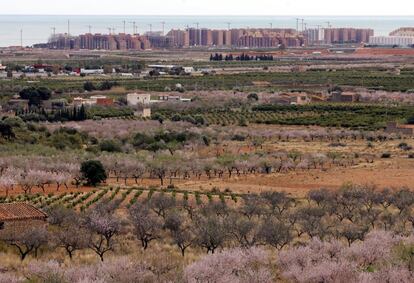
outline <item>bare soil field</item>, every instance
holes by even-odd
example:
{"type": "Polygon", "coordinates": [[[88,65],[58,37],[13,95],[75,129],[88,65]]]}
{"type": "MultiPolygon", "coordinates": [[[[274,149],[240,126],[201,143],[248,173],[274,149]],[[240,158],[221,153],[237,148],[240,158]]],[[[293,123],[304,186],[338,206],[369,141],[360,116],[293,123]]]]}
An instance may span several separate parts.
{"type": "Polygon", "coordinates": [[[215,187],[224,189],[228,188],[232,191],[238,193],[258,193],[264,191],[285,191],[299,197],[305,195],[309,190],[323,188],[334,189],[338,189],[345,184],[349,183],[361,185],[370,185],[375,186],[379,189],[387,188],[391,189],[395,189],[404,187],[411,188],[414,181],[414,160],[409,160],[397,159],[393,161],[379,161],[369,165],[357,166],[350,168],[329,168],[325,170],[316,170],[263,175],[235,177],[230,178],[195,181],[189,181],[179,184],[178,187],[191,189],[210,190],[215,187]]]}
{"type": "MultiPolygon", "coordinates": [[[[414,181],[414,160],[405,158],[388,159],[379,160],[369,164],[362,164],[346,168],[331,167],[323,170],[317,169],[301,171],[293,171],[285,173],[262,174],[256,175],[246,175],[218,178],[207,179],[207,178],[185,180],[179,179],[173,179],[172,182],[177,188],[185,190],[197,190],[205,192],[217,187],[222,191],[229,188],[232,192],[241,194],[252,193],[259,193],[263,191],[285,191],[299,197],[304,196],[309,190],[323,188],[334,189],[338,189],[345,184],[371,185],[381,189],[385,188],[396,189],[404,187],[411,188],[414,181]]],[[[90,187],[83,187],[77,188],[69,185],[69,189],[62,187],[57,191],[55,185],[51,185],[45,188],[44,194],[70,192],[87,192],[95,189],[90,187]]],[[[159,186],[159,179],[145,179],[136,184],[133,179],[128,179],[126,186],[141,186],[145,187],[154,186],[159,186]]],[[[111,178],[107,181],[107,185],[117,186],[126,184],[121,179],[117,182],[115,178],[111,178]]],[[[12,195],[24,194],[23,190],[17,187],[9,193],[12,195]]],[[[44,193],[40,189],[34,188],[32,193],[44,193]]],[[[169,178],[164,183],[169,184],[169,178]]]]}

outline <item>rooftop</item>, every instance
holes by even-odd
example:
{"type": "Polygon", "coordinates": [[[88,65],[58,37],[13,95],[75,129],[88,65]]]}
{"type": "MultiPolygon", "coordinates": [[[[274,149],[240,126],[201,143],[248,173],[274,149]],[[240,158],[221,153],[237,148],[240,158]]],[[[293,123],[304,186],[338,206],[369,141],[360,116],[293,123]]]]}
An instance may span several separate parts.
{"type": "Polygon", "coordinates": [[[47,218],[47,214],[29,204],[23,203],[0,203],[0,221],[6,221],[29,220],[43,220],[47,218]]]}

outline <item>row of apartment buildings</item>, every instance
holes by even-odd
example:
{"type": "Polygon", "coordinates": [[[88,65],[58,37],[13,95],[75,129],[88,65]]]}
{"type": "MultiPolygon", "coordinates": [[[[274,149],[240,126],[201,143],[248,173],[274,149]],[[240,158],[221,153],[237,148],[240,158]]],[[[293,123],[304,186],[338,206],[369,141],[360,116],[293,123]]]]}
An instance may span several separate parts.
{"type": "Polygon", "coordinates": [[[393,31],[388,35],[390,36],[371,36],[369,42],[370,45],[375,46],[388,46],[409,47],[413,47],[414,45],[414,27],[403,27],[393,31]]]}
{"type": "Polygon", "coordinates": [[[85,34],[77,36],[69,36],[66,34],[56,35],[49,40],[48,47],[52,49],[87,49],[92,50],[96,49],[101,50],[142,50],[152,48],[185,48],[197,46],[206,47],[228,47],[267,48],[278,47],[282,45],[289,47],[298,47],[305,44],[304,38],[293,29],[242,29],[220,30],[190,28],[185,30],[171,30],[165,35],[158,32],[150,32],[143,35],[117,34],[85,34]]]}
{"type": "Polygon", "coordinates": [[[335,44],[368,42],[370,37],[374,35],[374,31],[370,29],[340,28],[314,29],[308,29],[303,32],[299,32],[294,29],[286,28],[251,28],[241,29],[237,28],[226,30],[221,29],[193,28],[189,28],[184,30],[176,29],[171,30],[165,35],[161,32],[149,32],[143,35],[119,34],[93,34],[89,33],[77,36],[69,36],[65,34],[52,37],[48,43],[48,47],[54,49],[87,49],[92,50],[96,49],[105,50],[143,50],[151,48],[184,48],[201,46],[202,47],[229,47],[252,48],[276,48],[281,46],[290,47],[299,47],[308,44],[335,44]]]}
{"type": "Polygon", "coordinates": [[[308,29],[304,31],[304,35],[308,43],[312,45],[323,44],[332,44],[361,43],[365,43],[369,42],[369,38],[375,34],[373,29],[346,28],[328,28],[320,29],[314,28],[316,29],[308,29]]]}
{"type": "Polygon", "coordinates": [[[238,29],[222,30],[200,29],[191,28],[186,30],[171,30],[166,36],[171,38],[171,47],[209,46],[226,47],[239,47],[266,48],[277,47],[281,45],[284,45],[288,47],[296,47],[301,46],[305,43],[303,37],[297,33],[294,29],[238,29]]]}
{"type": "Polygon", "coordinates": [[[66,34],[58,35],[53,37],[49,40],[48,47],[52,49],[81,49],[96,50],[94,49],[103,50],[143,50],[151,48],[151,44],[147,37],[143,36],[126,34],[94,34],[88,33],[77,36],[69,36],[66,34]]]}

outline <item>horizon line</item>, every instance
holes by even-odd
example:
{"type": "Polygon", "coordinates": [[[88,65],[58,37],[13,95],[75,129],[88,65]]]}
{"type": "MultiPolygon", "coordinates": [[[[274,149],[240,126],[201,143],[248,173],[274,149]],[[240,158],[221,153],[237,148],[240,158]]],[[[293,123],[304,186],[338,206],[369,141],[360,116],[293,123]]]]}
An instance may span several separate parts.
{"type": "Polygon", "coordinates": [[[35,14],[27,14],[9,13],[1,14],[0,12],[0,16],[169,16],[173,17],[186,16],[197,16],[220,17],[224,17],[228,16],[237,17],[242,17],[246,16],[249,17],[253,16],[274,17],[289,17],[293,16],[314,17],[414,17],[414,15],[379,15],[381,14],[375,15],[366,14],[354,15],[325,15],[321,14],[319,15],[313,14],[315,15],[307,14],[288,14],[280,15],[274,14],[276,15],[268,14],[92,14],[63,14],[59,13],[41,14],[33,13],[35,14]]]}

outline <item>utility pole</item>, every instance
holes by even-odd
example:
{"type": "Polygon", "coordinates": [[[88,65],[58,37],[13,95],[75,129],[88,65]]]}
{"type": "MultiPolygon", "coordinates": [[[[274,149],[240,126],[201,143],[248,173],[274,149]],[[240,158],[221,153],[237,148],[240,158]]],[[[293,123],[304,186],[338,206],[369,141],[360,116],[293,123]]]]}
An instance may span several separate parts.
{"type": "Polygon", "coordinates": [[[163,21],[161,22],[162,28],[162,34],[164,37],[165,33],[165,21],[163,21]]]}

